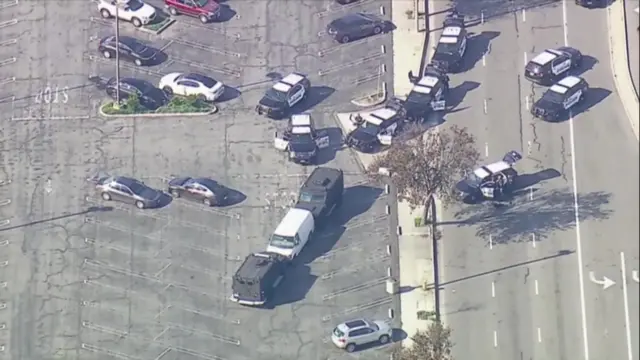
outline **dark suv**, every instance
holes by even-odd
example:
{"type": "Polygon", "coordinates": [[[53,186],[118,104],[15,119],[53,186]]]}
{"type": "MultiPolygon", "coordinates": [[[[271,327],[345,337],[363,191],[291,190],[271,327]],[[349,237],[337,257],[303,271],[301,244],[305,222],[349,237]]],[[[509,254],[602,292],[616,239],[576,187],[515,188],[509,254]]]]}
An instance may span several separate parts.
{"type": "Polygon", "coordinates": [[[286,269],[288,264],[285,258],[277,254],[266,252],[260,252],[248,255],[233,277],[232,282],[232,293],[230,300],[243,305],[252,306],[263,306],[271,299],[275,290],[284,278],[286,269]]]}
{"type": "Polygon", "coordinates": [[[300,189],[300,192],[295,207],[301,209],[307,210],[311,212],[318,223],[332,214],[335,209],[341,207],[344,188],[344,178],[343,171],[338,169],[325,167],[317,167],[310,175],[300,189]]]}

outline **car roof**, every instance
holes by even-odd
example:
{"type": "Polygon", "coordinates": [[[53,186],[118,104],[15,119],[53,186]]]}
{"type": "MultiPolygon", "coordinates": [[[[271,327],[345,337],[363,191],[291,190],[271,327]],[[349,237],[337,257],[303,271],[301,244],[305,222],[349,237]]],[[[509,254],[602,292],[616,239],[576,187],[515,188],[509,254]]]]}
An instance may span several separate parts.
{"type": "Polygon", "coordinates": [[[418,85],[420,85],[432,88],[439,82],[439,79],[437,77],[433,76],[424,76],[418,81],[418,85]]]}
{"type": "Polygon", "coordinates": [[[301,188],[304,189],[316,189],[320,188],[324,190],[332,187],[334,183],[338,181],[343,175],[343,171],[339,169],[327,167],[316,167],[313,171],[309,176],[304,183],[301,188]]]}
{"type": "Polygon", "coordinates": [[[246,257],[242,264],[236,272],[235,277],[245,280],[254,281],[258,281],[264,277],[264,276],[275,263],[279,261],[278,257],[268,253],[252,253],[246,257]]]}
{"type": "Polygon", "coordinates": [[[358,12],[354,13],[350,13],[343,16],[333,21],[341,24],[358,23],[364,21],[362,20],[369,21],[369,19],[365,14],[358,12]]]}
{"type": "Polygon", "coordinates": [[[310,134],[311,132],[311,128],[307,126],[295,126],[291,129],[291,133],[294,134],[310,134]]]}
{"type": "Polygon", "coordinates": [[[138,183],[139,184],[140,182],[132,178],[121,176],[114,177],[114,179],[115,182],[125,186],[130,187],[134,184],[138,183]]]}
{"type": "Polygon", "coordinates": [[[351,330],[370,326],[370,322],[364,319],[354,319],[352,320],[348,320],[341,324],[343,328],[347,331],[351,330]]]}
{"type": "Polygon", "coordinates": [[[296,114],[291,116],[290,121],[292,126],[310,126],[312,122],[310,114],[296,114]]]}
{"type": "Polygon", "coordinates": [[[569,89],[569,88],[564,86],[560,84],[554,84],[549,88],[549,92],[550,91],[561,94],[565,94],[569,89]]]}
{"type": "Polygon", "coordinates": [[[419,93],[426,94],[430,94],[432,90],[432,88],[420,85],[415,85],[412,90],[413,91],[419,93]]]}
{"type": "Polygon", "coordinates": [[[441,36],[452,36],[456,37],[460,35],[462,33],[462,29],[461,27],[453,26],[447,26],[442,32],[441,36]]]}
{"type": "Polygon", "coordinates": [[[281,92],[288,92],[292,87],[292,86],[286,83],[280,82],[278,82],[273,85],[273,89],[278,91],[281,92]]]}
{"type": "Polygon", "coordinates": [[[568,88],[572,88],[580,83],[583,80],[579,77],[575,76],[567,76],[558,82],[557,84],[568,88]]]}
{"type": "Polygon", "coordinates": [[[287,84],[292,86],[297,84],[302,81],[305,77],[306,76],[296,73],[291,73],[285,77],[280,80],[279,82],[287,84]]]}
{"type": "Polygon", "coordinates": [[[302,209],[295,208],[291,208],[287,213],[278,226],[275,231],[274,234],[282,236],[295,236],[301,224],[305,222],[308,217],[313,216],[309,211],[302,209]]]}
{"type": "Polygon", "coordinates": [[[483,166],[493,174],[501,172],[510,168],[511,168],[511,165],[504,161],[500,161],[487,165],[483,166]]]}
{"type": "Polygon", "coordinates": [[[208,188],[208,189],[213,190],[218,187],[220,186],[215,180],[208,178],[197,178],[193,179],[190,179],[193,181],[208,188]]]}
{"type": "Polygon", "coordinates": [[[397,111],[393,109],[389,108],[380,108],[382,109],[377,109],[370,113],[369,117],[365,117],[366,120],[375,124],[376,125],[378,125],[383,121],[387,120],[391,118],[397,114],[397,111]],[[367,118],[369,118],[373,118],[377,120],[371,121],[367,118]]]}
{"type": "Polygon", "coordinates": [[[216,81],[212,78],[201,74],[195,73],[187,73],[182,76],[183,79],[192,80],[205,84],[205,85],[210,82],[214,82],[216,81]]]}
{"type": "Polygon", "coordinates": [[[541,65],[545,65],[554,59],[558,57],[558,54],[553,52],[548,49],[535,56],[531,61],[536,64],[541,65]]]}
{"type": "MultiPolygon", "coordinates": [[[[130,47],[141,44],[142,42],[139,40],[135,38],[128,36],[119,36],[119,40],[121,43],[126,45],[130,47]]],[[[114,39],[115,41],[115,37],[114,35],[114,39]]]]}
{"type": "Polygon", "coordinates": [[[441,36],[439,40],[439,43],[452,44],[454,44],[458,42],[458,37],[450,36],[441,36]]]}

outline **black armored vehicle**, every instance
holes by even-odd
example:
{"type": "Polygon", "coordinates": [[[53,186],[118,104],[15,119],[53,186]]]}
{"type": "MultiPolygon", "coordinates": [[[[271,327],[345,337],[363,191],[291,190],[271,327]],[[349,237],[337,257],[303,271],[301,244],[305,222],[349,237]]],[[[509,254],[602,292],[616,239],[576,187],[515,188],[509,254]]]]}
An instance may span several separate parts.
{"type": "Polygon", "coordinates": [[[229,300],[243,305],[252,306],[263,306],[272,298],[276,289],[285,277],[288,264],[285,258],[277,254],[266,252],[259,252],[248,255],[240,267],[236,272],[232,279],[232,294],[229,300]]]}
{"type": "Polygon", "coordinates": [[[312,213],[317,223],[323,223],[335,210],[341,206],[344,189],[344,175],[342,170],[328,167],[317,167],[309,176],[301,187],[295,207],[306,210],[312,213]]]}
{"type": "Polygon", "coordinates": [[[512,166],[522,158],[521,154],[515,151],[509,151],[501,160],[475,169],[462,180],[457,183],[456,188],[464,199],[469,202],[475,202],[481,200],[499,200],[503,198],[512,191],[512,185],[515,179],[518,175],[517,171],[512,166]]]}

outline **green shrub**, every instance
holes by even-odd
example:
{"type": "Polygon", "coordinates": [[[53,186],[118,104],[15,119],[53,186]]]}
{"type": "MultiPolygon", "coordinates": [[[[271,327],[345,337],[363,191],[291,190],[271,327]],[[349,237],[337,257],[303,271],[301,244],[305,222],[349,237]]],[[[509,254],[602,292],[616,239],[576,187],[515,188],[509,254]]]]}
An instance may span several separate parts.
{"type": "MultiPolygon", "coordinates": [[[[166,105],[159,108],[154,113],[205,113],[210,111],[214,108],[212,106],[194,96],[185,97],[175,96],[166,105]]],[[[137,96],[130,96],[127,100],[123,101],[119,108],[114,107],[115,102],[109,102],[102,107],[102,111],[106,114],[111,115],[130,115],[151,113],[154,112],[141,105],[137,96]]]]}

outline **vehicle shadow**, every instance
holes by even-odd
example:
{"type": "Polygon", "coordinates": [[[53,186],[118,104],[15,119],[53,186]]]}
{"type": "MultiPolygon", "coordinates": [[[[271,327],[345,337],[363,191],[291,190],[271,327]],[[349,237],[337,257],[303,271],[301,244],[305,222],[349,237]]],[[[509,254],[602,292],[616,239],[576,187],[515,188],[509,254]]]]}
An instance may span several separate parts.
{"type": "Polygon", "coordinates": [[[228,192],[227,202],[225,204],[218,206],[222,208],[231,207],[239,204],[246,200],[246,195],[239,191],[234,189],[227,188],[228,192]]]}
{"type": "MultiPolygon", "coordinates": [[[[383,344],[378,341],[374,341],[372,342],[359,345],[356,345],[354,352],[354,353],[363,352],[368,350],[379,349],[383,349],[392,347],[394,344],[393,338],[387,343],[383,344]]],[[[396,329],[391,330],[396,332],[396,329]]]]}
{"type": "Polygon", "coordinates": [[[296,112],[303,112],[307,111],[311,109],[325,100],[329,97],[335,92],[334,88],[326,86],[312,86],[309,90],[308,94],[296,107],[296,112]]]}
{"type": "Polygon", "coordinates": [[[316,281],[318,277],[312,273],[309,265],[297,263],[299,264],[292,264],[285,274],[285,276],[277,290],[267,304],[262,308],[269,309],[273,309],[279,306],[290,304],[303,300],[316,281]]]}
{"type": "Polygon", "coordinates": [[[397,27],[393,22],[389,21],[385,21],[383,26],[382,33],[388,33],[393,31],[397,29],[397,27]]]}
{"type": "Polygon", "coordinates": [[[317,165],[323,165],[335,159],[336,153],[341,150],[344,146],[343,141],[343,133],[341,128],[337,127],[330,127],[321,129],[328,135],[329,139],[329,147],[321,150],[318,152],[317,161],[317,165]]]}
{"type": "Polygon", "coordinates": [[[226,85],[225,86],[223,94],[222,94],[215,102],[219,103],[226,102],[230,101],[239,97],[242,93],[239,89],[226,85]]]}
{"type": "Polygon", "coordinates": [[[163,64],[168,60],[168,56],[165,52],[160,50],[160,49],[150,47],[148,47],[156,51],[156,55],[153,60],[152,60],[145,66],[144,67],[152,68],[156,66],[159,66],[163,64]]]}
{"type": "Polygon", "coordinates": [[[335,245],[347,229],[346,224],[353,218],[368,211],[373,205],[382,193],[382,189],[366,185],[356,185],[345,189],[342,199],[349,200],[343,202],[340,208],[335,210],[330,220],[326,222],[305,247],[297,258],[300,263],[307,264],[311,263],[316,259],[325,255],[334,248],[335,245]]]}
{"type": "Polygon", "coordinates": [[[218,16],[212,23],[220,23],[227,22],[232,19],[236,16],[237,12],[230,7],[229,5],[225,4],[220,4],[220,12],[218,16]]]}
{"type": "Polygon", "coordinates": [[[174,198],[170,195],[162,191],[161,196],[158,205],[151,208],[149,209],[161,209],[166,207],[170,205],[172,202],[174,198]]]}
{"type": "Polygon", "coordinates": [[[558,170],[551,168],[547,168],[549,169],[542,170],[535,173],[529,174],[518,175],[514,180],[512,186],[512,190],[515,192],[526,189],[530,187],[538,184],[541,182],[550,180],[561,176],[561,174],[558,170]]]}
{"type": "Polygon", "coordinates": [[[450,89],[447,98],[447,109],[455,110],[456,107],[461,104],[468,93],[476,89],[480,86],[480,83],[472,81],[464,81],[463,83],[455,87],[450,89]]]}
{"type": "Polygon", "coordinates": [[[467,48],[463,60],[462,65],[457,73],[462,73],[473,69],[477,63],[481,60],[483,56],[491,51],[491,41],[499,36],[501,33],[497,31],[483,31],[482,33],[476,34],[470,33],[467,43],[467,48]]]}
{"type": "Polygon", "coordinates": [[[582,62],[580,65],[580,67],[575,69],[572,73],[572,75],[579,76],[581,76],[588,71],[593,70],[595,67],[599,62],[595,57],[588,55],[583,55],[582,58],[582,62]]]}
{"type": "MultiPolygon", "coordinates": [[[[438,226],[452,225],[460,227],[467,226],[474,226],[477,236],[488,245],[491,240],[493,245],[499,244],[516,243],[531,241],[532,234],[536,235],[536,241],[545,240],[552,232],[568,230],[576,226],[574,196],[572,190],[568,188],[536,191],[534,196],[514,198],[509,202],[497,207],[487,202],[474,206],[467,206],[458,211],[455,215],[455,220],[437,223],[438,226]]],[[[601,221],[609,218],[614,210],[603,207],[610,203],[611,194],[604,192],[592,192],[577,195],[580,211],[580,221],[591,220],[601,221]]]]}
{"type": "Polygon", "coordinates": [[[608,97],[611,93],[611,91],[603,88],[589,88],[587,92],[583,101],[573,107],[570,113],[566,113],[564,114],[554,121],[549,121],[557,123],[560,122],[564,122],[583,113],[587,112],[593,107],[608,97]]]}

